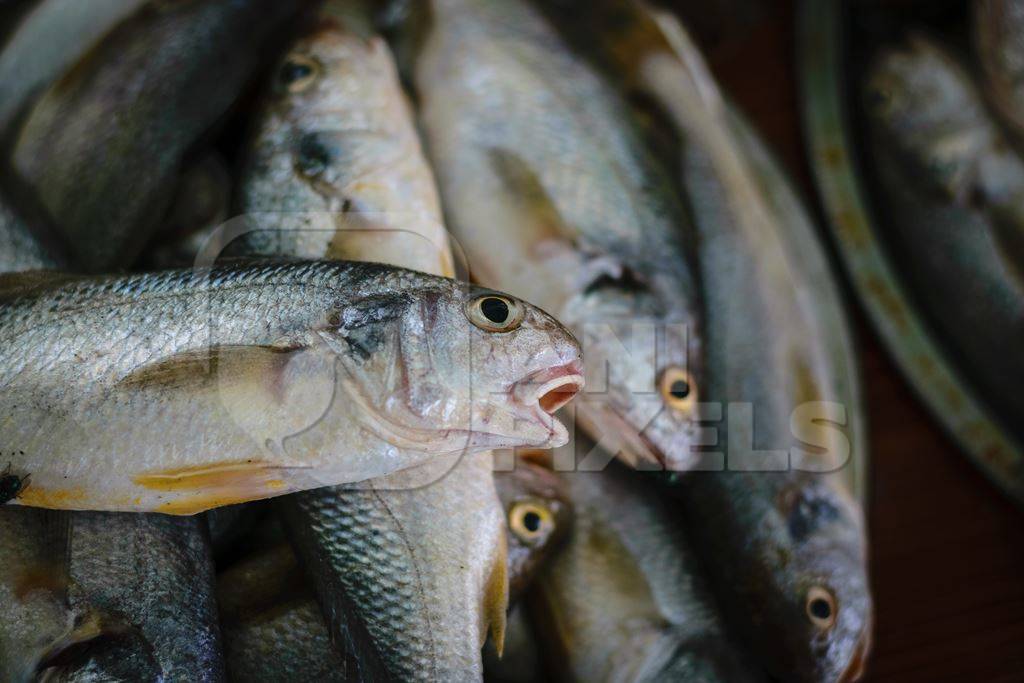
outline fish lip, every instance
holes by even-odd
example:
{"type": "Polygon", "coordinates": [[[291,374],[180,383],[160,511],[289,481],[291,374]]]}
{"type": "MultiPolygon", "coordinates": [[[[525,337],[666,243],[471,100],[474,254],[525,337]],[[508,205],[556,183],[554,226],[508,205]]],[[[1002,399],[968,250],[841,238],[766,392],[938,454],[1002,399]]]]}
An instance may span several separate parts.
{"type": "Polygon", "coordinates": [[[862,679],[866,671],[869,651],[871,646],[871,623],[869,622],[861,635],[846,667],[837,680],[840,683],[854,683],[862,679]]]}
{"type": "Polygon", "coordinates": [[[515,405],[531,409],[538,408],[546,414],[551,415],[568,403],[583,389],[585,381],[580,361],[576,360],[569,363],[537,371],[514,384],[509,392],[515,405]],[[556,391],[563,387],[574,387],[572,392],[556,391]]]}

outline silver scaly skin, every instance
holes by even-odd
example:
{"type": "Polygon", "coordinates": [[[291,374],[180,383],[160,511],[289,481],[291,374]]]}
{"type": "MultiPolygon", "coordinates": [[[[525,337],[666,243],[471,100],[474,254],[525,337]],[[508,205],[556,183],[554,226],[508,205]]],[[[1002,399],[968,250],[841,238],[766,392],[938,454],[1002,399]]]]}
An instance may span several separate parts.
{"type": "Polygon", "coordinates": [[[0,440],[17,450],[12,459],[14,475],[32,475],[32,484],[14,502],[42,507],[144,511],[190,514],[221,505],[380,476],[448,454],[526,445],[548,447],[567,441],[566,429],[549,415],[581,385],[579,348],[572,335],[550,316],[523,302],[444,278],[379,265],[336,262],[299,263],[230,265],[207,271],[180,271],[116,277],[77,278],[35,274],[6,276],[0,287],[0,342],[6,350],[0,369],[0,440]],[[497,305],[503,317],[500,326],[485,315],[484,303],[497,305]]]}
{"type": "Polygon", "coordinates": [[[757,681],[744,656],[730,641],[709,586],[703,581],[697,556],[683,534],[672,506],[660,498],[651,473],[636,473],[614,465],[599,472],[583,471],[560,473],[576,511],[574,531],[564,550],[539,577],[537,589],[531,592],[529,606],[551,664],[565,671],[567,681],[646,681],[679,680],[709,682],[757,681]]]}

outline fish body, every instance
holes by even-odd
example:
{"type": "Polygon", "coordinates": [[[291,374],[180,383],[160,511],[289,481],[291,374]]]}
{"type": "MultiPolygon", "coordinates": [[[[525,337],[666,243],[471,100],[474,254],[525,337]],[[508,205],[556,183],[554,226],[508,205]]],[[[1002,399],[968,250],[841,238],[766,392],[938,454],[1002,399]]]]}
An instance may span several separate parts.
{"type": "Polygon", "coordinates": [[[12,166],[34,191],[65,239],[79,267],[96,273],[130,264],[162,220],[184,159],[204,133],[224,115],[262,60],[268,41],[301,5],[293,0],[248,0],[240,2],[216,3],[189,1],[147,3],[121,22],[45,92],[28,113],[14,143],[12,166]]]}
{"type": "Polygon", "coordinates": [[[358,11],[362,3],[327,2],[309,31],[301,36],[278,65],[257,126],[258,131],[242,176],[240,210],[248,219],[247,232],[234,249],[249,255],[384,262],[434,274],[455,275],[433,175],[423,155],[413,117],[398,77],[392,54],[383,38],[368,29],[368,11],[358,11]]]}
{"type": "Polygon", "coordinates": [[[33,478],[14,502],[41,507],[194,513],[208,508],[315,487],[362,480],[422,463],[435,455],[522,445],[548,446],[566,441],[566,429],[549,415],[548,392],[579,388],[579,348],[571,334],[546,313],[513,298],[441,278],[374,264],[300,262],[281,264],[230,265],[206,271],[179,271],[116,277],[9,276],[0,307],[0,335],[5,351],[0,377],[0,440],[14,449],[12,474],[33,478]],[[484,304],[503,310],[501,325],[485,315],[484,304]]]}
{"type": "Polygon", "coordinates": [[[330,640],[328,628],[294,554],[286,543],[272,548],[263,548],[221,573],[217,585],[229,680],[292,681],[297,679],[340,682],[348,680],[349,662],[330,640]]]}
{"type": "Polygon", "coordinates": [[[686,214],[669,174],[647,148],[624,98],[581,58],[576,57],[537,8],[524,1],[438,0],[424,4],[428,16],[409,18],[403,31],[403,67],[415,87],[428,154],[434,164],[450,229],[464,252],[471,276],[479,282],[502,287],[539,304],[576,331],[586,350],[588,391],[573,404],[577,420],[610,448],[633,461],[680,470],[693,464],[694,411],[701,389],[700,295],[693,275],[686,214]]]}
{"type": "Polygon", "coordinates": [[[60,261],[46,249],[33,233],[16,209],[0,195],[0,273],[8,273],[59,267],[60,261]]]}
{"type": "Polygon", "coordinates": [[[164,515],[91,512],[70,513],[70,530],[68,602],[73,612],[94,620],[98,633],[81,654],[67,654],[47,673],[59,681],[110,680],[109,676],[120,676],[115,680],[162,680],[223,681],[224,672],[214,590],[213,562],[208,538],[201,517],[177,518],[164,515]]]}
{"type": "MultiPolygon", "coordinates": [[[[995,411],[1008,425],[1016,425],[1024,415],[1024,404],[1015,388],[1024,378],[1024,358],[1003,352],[1008,346],[1024,342],[1024,250],[1018,254],[1013,246],[1024,233],[1024,188],[1024,165],[988,113],[966,70],[949,51],[930,39],[918,35],[906,45],[880,53],[864,85],[872,149],[879,166],[880,190],[895,218],[891,225],[894,247],[907,268],[909,282],[943,341],[963,363],[963,368],[995,411]]],[[[1020,491],[1023,478],[1009,485],[1020,491]]],[[[1019,462],[1015,469],[1024,478],[1024,468],[1019,462]]]]}
{"type": "Polygon", "coordinates": [[[289,535],[305,565],[311,569],[317,595],[335,634],[365,632],[388,676],[405,680],[480,680],[482,673],[481,649],[489,632],[498,644],[503,638],[508,590],[504,519],[496,497],[489,459],[478,455],[431,462],[348,490],[322,489],[280,499],[289,535]]]}
{"type": "Polygon", "coordinates": [[[114,26],[141,6],[144,0],[101,0],[84,3],[73,0],[46,0],[35,4],[19,22],[16,30],[0,51],[0,131],[10,133],[18,115],[44,90],[67,70],[114,26]]]}
{"type": "Polygon", "coordinates": [[[600,472],[580,471],[561,474],[576,509],[575,529],[565,548],[538,579],[538,588],[529,595],[531,612],[551,661],[565,668],[568,681],[653,681],[666,680],[733,681],[756,680],[743,655],[730,643],[712,594],[702,577],[697,558],[681,530],[672,507],[660,497],[651,474],[635,473],[614,465],[600,472]]]}

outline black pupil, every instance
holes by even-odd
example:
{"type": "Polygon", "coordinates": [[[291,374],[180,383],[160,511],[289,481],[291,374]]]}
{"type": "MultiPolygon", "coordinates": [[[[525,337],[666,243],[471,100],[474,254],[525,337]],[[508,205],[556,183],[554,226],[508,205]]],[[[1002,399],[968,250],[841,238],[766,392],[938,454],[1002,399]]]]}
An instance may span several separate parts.
{"type": "Polygon", "coordinates": [[[671,383],[670,392],[671,396],[677,399],[684,399],[690,394],[690,388],[687,382],[683,380],[676,380],[671,383]]]}
{"type": "Polygon", "coordinates": [[[281,78],[284,83],[290,84],[308,76],[312,73],[312,69],[308,65],[289,61],[282,67],[281,78]]]}
{"type": "Polygon", "coordinates": [[[539,530],[541,523],[541,518],[539,514],[532,511],[527,511],[522,518],[524,528],[531,532],[536,532],[539,530]]]}
{"type": "Polygon", "coordinates": [[[486,298],[481,303],[481,311],[486,318],[490,321],[497,324],[502,324],[507,321],[509,314],[509,307],[505,302],[497,298],[486,298]]]}
{"type": "Polygon", "coordinates": [[[830,618],[832,612],[831,607],[826,600],[820,598],[812,600],[810,607],[810,611],[813,616],[819,619],[826,620],[830,618]]]}

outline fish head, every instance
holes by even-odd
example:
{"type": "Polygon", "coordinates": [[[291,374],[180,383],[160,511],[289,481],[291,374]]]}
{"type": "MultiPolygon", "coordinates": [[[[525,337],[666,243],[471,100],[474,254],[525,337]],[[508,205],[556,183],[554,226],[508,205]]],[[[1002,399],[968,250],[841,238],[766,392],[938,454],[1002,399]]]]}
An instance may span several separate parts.
{"type": "Polygon", "coordinates": [[[495,472],[495,483],[506,515],[508,548],[508,561],[511,601],[515,601],[532,581],[538,570],[553,551],[569,534],[573,516],[571,499],[562,479],[546,466],[532,459],[518,458],[513,471],[495,472]]]}
{"type": "Polygon", "coordinates": [[[792,680],[821,680],[856,681],[863,674],[870,645],[873,609],[866,568],[862,522],[855,507],[845,494],[825,481],[783,488],[778,500],[780,516],[776,518],[775,541],[764,548],[765,566],[770,575],[766,577],[773,589],[756,592],[758,597],[775,604],[752,605],[761,627],[782,635],[785,651],[773,654],[781,670],[792,673],[792,680]]]}
{"type": "Polygon", "coordinates": [[[877,127],[903,152],[903,156],[927,171],[926,179],[948,198],[961,198],[968,195],[979,155],[990,142],[990,130],[979,123],[984,116],[974,105],[966,73],[942,48],[924,36],[915,35],[904,45],[885,49],[875,59],[864,84],[864,101],[867,114],[877,127]]]}
{"type": "Polygon", "coordinates": [[[581,349],[572,334],[550,315],[515,297],[442,278],[431,278],[438,284],[411,292],[396,292],[367,302],[362,311],[348,311],[335,317],[332,335],[339,351],[349,396],[357,398],[368,418],[388,430],[391,443],[414,442],[420,450],[440,452],[475,451],[526,446],[551,449],[569,441],[566,428],[552,415],[573,398],[583,385],[581,349]]]}
{"type": "Polygon", "coordinates": [[[577,419],[607,450],[615,452],[632,466],[680,471],[690,468],[696,456],[690,451],[698,433],[698,403],[701,385],[700,336],[696,328],[697,314],[688,298],[675,287],[679,279],[661,277],[656,271],[637,275],[617,265],[608,273],[591,278],[567,307],[573,309],[573,323],[581,337],[586,356],[586,390],[574,404],[577,419]]]}

